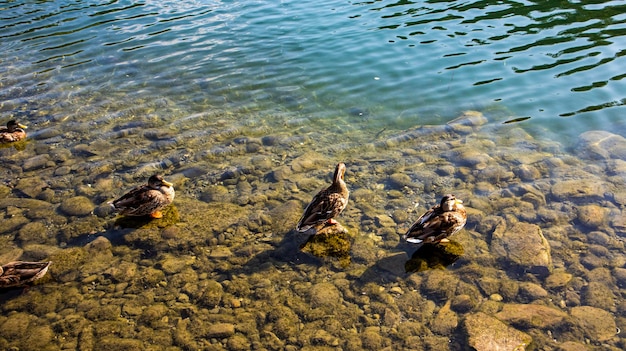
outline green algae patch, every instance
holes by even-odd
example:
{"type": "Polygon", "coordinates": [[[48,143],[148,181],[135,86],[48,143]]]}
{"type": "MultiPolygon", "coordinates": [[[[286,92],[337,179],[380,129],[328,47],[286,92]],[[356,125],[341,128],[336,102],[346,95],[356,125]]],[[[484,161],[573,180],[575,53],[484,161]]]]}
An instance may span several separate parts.
{"type": "Polygon", "coordinates": [[[351,260],[350,252],[353,239],[348,230],[339,224],[334,224],[336,225],[323,227],[317,234],[310,236],[308,240],[301,246],[301,250],[314,256],[322,258],[330,257],[338,259],[342,267],[346,267],[350,264],[351,260]]]}
{"type": "Polygon", "coordinates": [[[53,253],[50,257],[50,261],[54,263],[50,266],[50,273],[55,277],[62,281],[70,281],[76,279],[79,274],[79,270],[84,263],[89,259],[89,253],[83,248],[76,247],[74,248],[70,248],[53,253]]]}

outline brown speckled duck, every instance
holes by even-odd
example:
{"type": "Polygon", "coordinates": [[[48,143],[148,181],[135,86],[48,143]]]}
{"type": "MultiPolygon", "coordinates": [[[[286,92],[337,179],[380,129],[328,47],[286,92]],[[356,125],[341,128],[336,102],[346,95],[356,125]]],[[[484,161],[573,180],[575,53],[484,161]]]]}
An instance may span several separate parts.
{"type": "Polygon", "coordinates": [[[466,225],[467,215],[462,200],[458,199],[452,194],[446,194],[441,200],[440,204],[434,206],[417,219],[417,220],[411,227],[404,236],[405,240],[410,243],[430,243],[449,242],[447,238],[459,231],[466,225]]]}
{"type": "Polygon", "coordinates": [[[49,267],[52,262],[32,262],[16,261],[5,264],[0,267],[0,288],[8,288],[21,286],[42,278],[47,272],[49,267]]]}
{"type": "Polygon", "coordinates": [[[26,138],[26,132],[24,131],[27,127],[21,124],[14,120],[7,121],[6,127],[0,127],[0,143],[9,143],[18,141],[22,140],[26,138]]]}
{"type": "Polygon", "coordinates": [[[148,183],[137,187],[133,189],[121,197],[109,203],[117,211],[122,215],[131,216],[144,216],[148,215],[153,218],[162,218],[161,210],[170,204],[174,201],[175,193],[173,184],[168,182],[160,175],[153,175],[148,179],[148,183]]]}
{"type": "Polygon", "coordinates": [[[319,192],[306,207],[302,216],[296,227],[296,231],[305,232],[311,228],[319,226],[323,224],[335,224],[334,218],[344,210],[348,203],[349,195],[349,191],[344,181],[344,176],[346,169],[345,163],[339,163],[336,167],[333,178],[332,184],[327,188],[319,192]]]}

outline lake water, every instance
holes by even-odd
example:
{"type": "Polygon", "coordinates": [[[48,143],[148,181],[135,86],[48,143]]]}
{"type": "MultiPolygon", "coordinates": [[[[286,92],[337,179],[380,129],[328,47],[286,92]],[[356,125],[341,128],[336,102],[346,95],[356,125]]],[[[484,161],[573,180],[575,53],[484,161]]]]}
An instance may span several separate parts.
{"type": "Polygon", "coordinates": [[[622,349],[626,342],[619,330],[626,328],[625,218],[626,136],[626,4],[621,1],[424,1],[301,2],[291,1],[147,1],[0,1],[0,124],[14,118],[27,125],[28,141],[0,148],[1,265],[13,260],[53,260],[48,276],[26,291],[11,289],[1,291],[0,348],[25,350],[92,349],[134,350],[293,349],[465,349],[486,338],[506,348],[490,331],[501,330],[532,349],[622,349]],[[413,220],[452,191],[469,207],[468,225],[443,252],[446,264],[432,264],[429,249],[417,249],[399,240],[413,220]],[[328,184],[337,161],[347,163],[346,181],[352,193],[349,206],[338,219],[349,232],[331,240],[311,239],[292,230],[311,196],[328,184]],[[129,222],[112,214],[107,203],[158,172],[174,183],[178,195],[163,220],[129,222]],[[515,244],[537,228],[541,232],[538,247],[545,262],[515,244]],[[474,319],[490,321],[475,328],[474,319]]]}

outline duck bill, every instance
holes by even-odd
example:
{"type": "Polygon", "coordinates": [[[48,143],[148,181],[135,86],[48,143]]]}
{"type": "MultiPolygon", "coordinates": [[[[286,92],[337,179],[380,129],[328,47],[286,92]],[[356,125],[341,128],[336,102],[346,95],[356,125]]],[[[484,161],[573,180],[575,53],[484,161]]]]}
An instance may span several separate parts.
{"type": "Polygon", "coordinates": [[[165,181],[164,179],[162,182],[162,184],[168,187],[172,187],[173,185],[173,183],[165,181]]]}
{"type": "Polygon", "coordinates": [[[455,202],[457,204],[461,204],[464,202],[460,199],[456,199],[455,202]]]}
{"type": "Polygon", "coordinates": [[[26,129],[27,129],[27,126],[20,123],[17,124],[19,128],[26,129]]]}

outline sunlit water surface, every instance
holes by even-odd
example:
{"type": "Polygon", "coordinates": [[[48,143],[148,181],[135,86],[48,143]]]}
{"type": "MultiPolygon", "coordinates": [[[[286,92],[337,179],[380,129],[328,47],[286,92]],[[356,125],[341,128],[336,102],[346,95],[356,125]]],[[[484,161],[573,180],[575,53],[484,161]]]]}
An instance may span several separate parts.
{"type": "Polygon", "coordinates": [[[2,149],[2,265],[10,260],[54,260],[47,280],[25,292],[13,290],[1,292],[0,348],[41,349],[120,349],[230,349],[303,347],[463,349],[472,337],[466,316],[481,312],[495,316],[504,304],[539,303],[564,311],[567,321],[544,326],[500,319],[533,337],[535,345],[548,349],[566,340],[594,347],[623,347],[623,336],[579,320],[580,306],[590,306],[612,315],[615,329],[626,327],[622,297],[626,280],[622,235],[626,234],[623,218],[626,151],[618,136],[625,135],[626,4],[620,1],[396,1],[341,2],[337,1],[145,1],[0,1],[0,123],[14,118],[28,125],[28,142],[2,149]],[[472,210],[466,231],[458,234],[465,253],[445,271],[405,272],[404,262],[416,251],[398,241],[411,222],[447,192],[456,192],[472,210]],[[306,239],[292,231],[303,207],[329,180],[336,162],[348,164],[346,179],[354,197],[340,220],[351,234],[338,245],[347,252],[303,250],[306,239]],[[492,240],[500,222],[537,224],[550,243],[555,271],[564,282],[517,271],[497,257],[492,240]],[[160,223],[119,222],[105,204],[157,171],[177,184],[175,206],[160,223]],[[581,133],[607,130],[616,141],[590,153],[594,139],[581,146],[581,133]],[[580,180],[603,187],[571,192],[554,188],[556,182],[580,180]],[[591,297],[587,287],[605,281],[606,296],[591,297]],[[87,200],[87,215],[66,206],[74,199],[87,200]],[[461,115],[457,128],[445,125],[461,115]],[[441,278],[443,292],[433,288],[441,278]],[[603,221],[588,223],[600,213],[603,221]],[[326,323],[333,312],[338,322],[326,323]],[[471,295],[469,307],[461,302],[471,295]]]}

